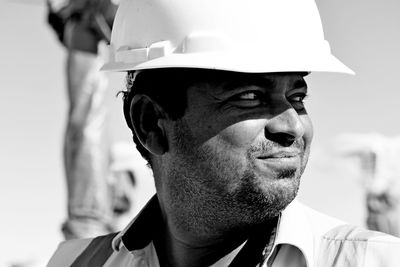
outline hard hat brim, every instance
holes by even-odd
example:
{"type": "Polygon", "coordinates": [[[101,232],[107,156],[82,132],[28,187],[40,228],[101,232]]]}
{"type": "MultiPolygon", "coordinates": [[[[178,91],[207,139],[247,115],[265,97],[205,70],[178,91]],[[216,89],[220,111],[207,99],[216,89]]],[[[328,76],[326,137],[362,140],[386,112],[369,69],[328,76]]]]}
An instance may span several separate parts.
{"type": "Polygon", "coordinates": [[[196,68],[222,70],[229,71],[251,73],[290,72],[329,72],[351,74],[356,74],[349,68],[334,56],[329,53],[322,53],[317,56],[314,53],[312,56],[300,53],[292,55],[284,54],[250,54],[240,55],[233,53],[227,53],[209,52],[207,53],[179,54],[173,54],[163,57],[158,58],[141,63],[117,62],[109,62],[102,67],[102,71],[114,71],[118,72],[123,71],[166,68],[196,68]]]}

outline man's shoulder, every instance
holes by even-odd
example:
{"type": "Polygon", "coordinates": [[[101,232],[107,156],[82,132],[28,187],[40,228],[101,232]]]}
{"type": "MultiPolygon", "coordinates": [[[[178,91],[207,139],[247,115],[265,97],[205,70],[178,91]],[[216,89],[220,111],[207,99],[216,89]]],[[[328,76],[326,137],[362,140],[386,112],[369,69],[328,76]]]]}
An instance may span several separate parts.
{"type": "Polygon", "coordinates": [[[350,224],[344,221],[331,216],[327,215],[297,201],[294,204],[295,208],[299,210],[307,220],[310,227],[314,233],[314,235],[326,240],[356,241],[381,242],[385,242],[397,244],[400,242],[400,238],[391,235],[376,231],[369,230],[357,225],[350,224]]]}
{"type": "Polygon", "coordinates": [[[379,266],[396,267],[400,266],[400,238],[380,232],[369,230],[362,227],[350,224],[327,215],[317,211],[303,204],[296,202],[294,207],[299,210],[307,220],[314,238],[314,246],[316,254],[314,259],[319,263],[315,266],[353,266],[374,267],[379,266]]]}
{"type": "Polygon", "coordinates": [[[370,267],[379,266],[396,267],[400,266],[400,238],[395,237],[384,233],[365,229],[361,227],[348,224],[345,224],[334,228],[325,234],[322,238],[319,249],[318,261],[321,266],[329,266],[335,262],[339,263],[339,265],[350,262],[355,266],[361,266],[370,267]]]}
{"type": "MultiPolygon", "coordinates": [[[[106,260],[113,251],[112,248],[111,243],[113,239],[118,233],[112,233],[107,235],[99,236],[94,238],[78,239],[69,240],[61,242],[53,255],[48,263],[47,267],[77,266],[84,266],[80,264],[83,262],[87,263],[94,260],[94,255],[97,255],[96,260],[106,260]],[[98,255],[102,255],[101,259],[99,259],[98,255]]],[[[83,265],[86,266],[95,266],[93,265],[83,265]]]]}
{"type": "Polygon", "coordinates": [[[386,243],[393,244],[400,244],[400,238],[381,232],[366,229],[362,227],[354,225],[347,224],[336,227],[328,232],[323,236],[323,239],[327,240],[347,242],[347,241],[360,242],[386,243]]]}

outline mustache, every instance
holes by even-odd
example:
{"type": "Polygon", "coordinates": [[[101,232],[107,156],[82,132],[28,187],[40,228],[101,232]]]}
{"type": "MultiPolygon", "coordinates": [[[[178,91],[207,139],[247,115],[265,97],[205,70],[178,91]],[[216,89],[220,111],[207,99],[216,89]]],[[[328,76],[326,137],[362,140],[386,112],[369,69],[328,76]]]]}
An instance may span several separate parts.
{"type": "Polygon", "coordinates": [[[297,151],[302,154],[304,154],[303,153],[305,149],[304,140],[300,138],[301,139],[297,139],[289,146],[283,146],[278,143],[268,140],[267,140],[251,145],[247,152],[248,152],[249,155],[259,155],[272,154],[282,152],[288,152],[297,151]]]}

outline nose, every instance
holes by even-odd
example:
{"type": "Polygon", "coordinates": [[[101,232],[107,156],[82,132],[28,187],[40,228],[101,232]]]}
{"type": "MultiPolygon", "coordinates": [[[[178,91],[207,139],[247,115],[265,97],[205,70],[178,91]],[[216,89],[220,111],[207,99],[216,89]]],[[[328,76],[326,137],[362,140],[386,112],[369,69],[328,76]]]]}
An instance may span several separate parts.
{"type": "Polygon", "coordinates": [[[303,136],[305,131],[303,124],[297,112],[293,108],[289,108],[284,111],[271,118],[267,123],[265,127],[265,134],[266,138],[270,140],[278,143],[283,146],[288,146],[292,145],[294,141],[303,136]]]}

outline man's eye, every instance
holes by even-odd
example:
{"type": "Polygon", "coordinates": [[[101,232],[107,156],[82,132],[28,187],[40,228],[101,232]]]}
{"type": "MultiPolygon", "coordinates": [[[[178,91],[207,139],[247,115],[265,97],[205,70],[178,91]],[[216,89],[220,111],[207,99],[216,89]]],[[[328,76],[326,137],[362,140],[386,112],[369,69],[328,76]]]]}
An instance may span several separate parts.
{"type": "Polygon", "coordinates": [[[296,110],[300,110],[304,109],[304,100],[307,96],[307,95],[303,93],[298,93],[300,94],[295,94],[289,97],[288,98],[288,99],[292,105],[296,110]]]}
{"type": "Polygon", "coordinates": [[[259,95],[254,92],[247,92],[240,94],[238,97],[238,99],[245,100],[255,100],[259,98],[258,96],[259,95]]]}
{"type": "Polygon", "coordinates": [[[290,101],[293,102],[303,102],[303,101],[305,97],[305,95],[295,95],[297,96],[290,97],[290,101]]]}
{"type": "Polygon", "coordinates": [[[236,106],[246,108],[250,108],[258,106],[262,103],[262,97],[260,92],[252,91],[248,91],[236,95],[234,96],[230,99],[230,103],[236,106]]]}

